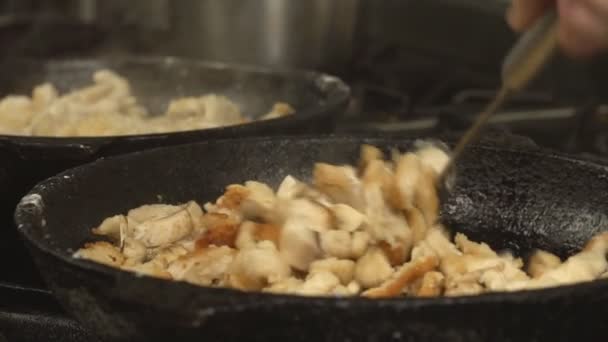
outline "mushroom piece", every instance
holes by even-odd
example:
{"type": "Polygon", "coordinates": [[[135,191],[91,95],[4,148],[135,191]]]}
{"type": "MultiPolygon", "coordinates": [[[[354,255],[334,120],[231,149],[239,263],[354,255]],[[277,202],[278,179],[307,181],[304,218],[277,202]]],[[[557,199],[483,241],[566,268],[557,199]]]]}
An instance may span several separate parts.
{"type": "Polygon", "coordinates": [[[372,247],[357,261],[354,273],[355,280],[364,288],[372,288],[378,286],[390,277],[394,271],[390,264],[389,260],[381,249],[377,247],[372,247]]]}
{"type": "Polygon", "coordinates": [[[80,258],[93,261],[114,267],[120,267],[126,261],[124,256],[117,247],[108,242],[102,241],[97,241],[99,242],[88,243],[82,248],[77,251],[73,254],[73,258],[80,258]]]}

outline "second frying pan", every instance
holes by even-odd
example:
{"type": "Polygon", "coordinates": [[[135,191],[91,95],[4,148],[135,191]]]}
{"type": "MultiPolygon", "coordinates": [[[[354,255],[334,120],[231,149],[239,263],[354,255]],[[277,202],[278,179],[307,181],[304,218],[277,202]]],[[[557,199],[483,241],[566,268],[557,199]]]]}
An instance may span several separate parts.
{"type": "MultiPolygon", "coordinates": [[[[99,161],[63,173],[39,184],[30,193],[29,201],[23,201],[16,211],[16,221],[44,277],[58,298],[72,314],[105,338],[120,340],[160,341],[173,339],[181,341],[474,341],[548,341],[597,340],[608,333],[608,280],[545,290],[454,298],[371,300],[359,298],[309,298],[240,292],[223,289],[213,289],[143,277],[71,257],[72,251],[93,238],[89,230],[106,217],[146,203],[155,203],[159,194],[166,202],[175,203],[193,199],[203,202],[216,198],[227,184],[254,179],[276,185],[287,174],[309,180],[314,162],[354,163],[361,143],[372,143],[388,151],[393,147],[408,148],[410,141],[379,139],[324,137],[308,137],[299,139],[273,138],[209,142],[147,151],[99,161]]],[[[455,191],[442,208],[445,222],[455,230],[465,232],[472,238],[488,242],[494,248],[507,248],[522,256],[538,246],[563,256],[576,252],[592,235],[608,228],[608,172],[604,167],[545,153],[476,146],[470,149],[457,166],[459,177],[455,191]]]]}

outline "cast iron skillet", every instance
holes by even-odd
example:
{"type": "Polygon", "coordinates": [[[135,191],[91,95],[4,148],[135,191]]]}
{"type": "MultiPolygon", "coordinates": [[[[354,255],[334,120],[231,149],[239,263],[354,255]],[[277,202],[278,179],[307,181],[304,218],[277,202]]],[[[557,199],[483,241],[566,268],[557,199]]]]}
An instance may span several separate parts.
{"type": "MultiPolygon", "coordinates": [[[[287,101],[297,110],[295,116],[222,128],[173,133],[114,137],[82,138],[53,138],[0,136],[0,268],[10,267],[6,260],[16,257],[26,260],[26,251],[17,241],[17,236],[12,223],[12,216],[18,200],[36,183],[61,171],[102,157],[157,147],[222,138],[269,135],[332,132],[335,118],[345,110],[349,96],[349,88],[340,80],[328,75],[305,71],[279,71],[248,67],[170,58],[128,58],[101,60],[25,61],[0,61],[0,96],[18,93],[30,93],[34,86],[47,81],[53,82],[62,92],[91,83],[92,72],[107,66],[125,76],[130,82],[134,93],[153,113],[163,113],[169,100],[178,96],[191,96],[212,92],[227,95],[241,107],[245,115],[252,117],[261,115],[270,109],[275,101],[287,101]]],[[[18,278],[9,280],[28,285],[39,285],[32,267],[24,264],[18,274],[10,273],[18,278]]]]}
{"type": "MultiPolygon", "coordinates": [[[[608,280],[540,291],[455,298],[374,300],[359,299],[316,299],[255,293],[247,294],[231,290],[202,288],[187,284],[142,277],[71,257],[71,252],[93,237],[89,230],[106,217],[146,203],[158,202],[177,203],[193,199],[203,202],[217,198],[227,184],[254,179],[276,185],[288,174],[309,180],[314,162],[351,163],[356,161],[360,143],[371,143],[388,150],[393,147],[408,148],[410,141],[332,137],[307,137],[302,139],[278,138],[246,139],[200,143],[136,153],[100,161],[64,172],[37,185],[21,202],[16,211],[16,222],[49,286],[67,310],[96,332],[110,339],[136,340],[223,341],[493,341],[564,341],[605,336],[608,329],[608,280]]],[[[598,165],[543,153],[476,146],[462,160],[457,169],[459,176],[455,190],[443,206],[443,218],[449,226],[500,249],[507,248],[522,256],[538,246],[565,257],[578,250],[590,237],[608,227],[608,170],[598,165]]]]}

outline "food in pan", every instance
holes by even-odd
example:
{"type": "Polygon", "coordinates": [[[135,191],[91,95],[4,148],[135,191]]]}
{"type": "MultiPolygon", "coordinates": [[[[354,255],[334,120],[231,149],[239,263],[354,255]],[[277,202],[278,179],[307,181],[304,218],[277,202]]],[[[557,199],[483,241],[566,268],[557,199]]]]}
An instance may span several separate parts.
{"type": "Polygon", "coordinates": [[[405,153],[394,151],[388,161],[380,150],[372,146],[362,146],[359,165],[355,166],[317,163],[314,167],[311,185],[288,175],[275,190],[266,184],[253,181],[228,186],[224,194],[212,203],[206,203],[202,208],[194,201],[178,205],[152,204],[130,210],[126,215],[117,215],[106,219],[92,231],[108,240],[88,243],[75,253],[75,257],[87,259],[132,272],[205,286],[226,287],[249,291],[316,296],[362,296],[370,298],[454,296],[549,287],[588,281],[607,276],[608,232],[592,238],[581,252],[564,261],[547,251],[536,251],[527,262],[507,252],[499,252],[482,242],[471,241],[464,233],[453,234],[438,222],[439,203],[435,187],[436,179],[446,166],[449,158],[444,149],[428,142],[417,142],[413,151],[405,153]]]}
{"type": "MultiPolygon", "coordinates": [[[[238,106],[226,97],[214,94],[208,94],[197,97],[188,97],[178,98],[170,102],[164,115],[152,115],[140,104],[131,92],[131,87],[126,79],[109,70],[100,70],[93,74],[93,84],[61,95],[51,83],[42,84],[33,89],[31,96],[10,95],[0,100],[0,134],[43,136],[57,137],[102,136],[159,133],[204,129],[239,124],[252,121],[243,116],[238,106]]],[[[262,116],[260,120],[272,119],[293,114],[294,110],[287,103],[276,103],[268,113],[262,116]]]]}

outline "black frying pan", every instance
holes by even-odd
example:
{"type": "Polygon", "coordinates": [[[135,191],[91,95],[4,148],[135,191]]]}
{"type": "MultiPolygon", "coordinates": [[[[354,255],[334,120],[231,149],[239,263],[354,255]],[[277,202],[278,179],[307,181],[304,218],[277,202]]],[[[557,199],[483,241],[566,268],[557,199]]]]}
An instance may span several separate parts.
{"type": "MultiPolygon", "coordinates": [[[[282,71],[169,58],[139,58],[132,57],[110,60],[18,61],[0,61],[0,95],[29,93],[35,85],[48,81],[56,85],[61,92],[91,83],[92,73],[101,68],[110,68],[125,76],[131,82],[133,94],[154,113],[163,113],[169,100],[181,96],[192,96],[212,92],[228,96],[241,107],[244,115],[254,118],[267,112],[275,101],[288,101],[296,110],[296,114],[289,117],[228,127],[173,133],[115,137],[81,138],[53,138],[0,136],[0,268],[10,267],[9,258],[27,259],[25,250],[17,241],[17,235],[12,224],[12,216],[18,200],[36,183],[61,171],[103,157],[151,148],[223,138],[285,134],[326,133],[333,131],[335,119],[345,110],[349,96],[349,88],[340,80],[325,74],[305,71],[282,71]]],[[[24,265],[10,275],[17,278],[7,280],[38,286],[33,268],[24,261],[24,265]]]]}
{"type": "MultiPolygon", "coordinates": [[[[68,311],[104,337],[127,340],[232,341],[487,341],[597,341],[605,339],[608,328],[608,280],[540,291],[457,298],[373,300],[363,299],[320,299],[262,294],[247,294],[231,290],[202,288],[187,284],[142,277],[90,262],[71,258],[71,252],[93,238],[89,230],[106,217],[146,203],[156,203],[160,194],[166,202],[175,203],[193,199],[203,202],[217,198],[227,184],[253,179],[277,185],[286,174],[309,180],[314,162],[351,163],[356,162],[360,143],[371,143],[387,149],[394,147],[406,148],[411,144],[406,141],[351,138],[307,138],[297,139],[275,138],[210,142],[142,152],[100,161],[65,172],[36,186],[16,210],[16,221],[45,279],[68,311]],[[31,195],[40,195],[40,201],[31,201],[31,195]]],[[[523,256],[537,246],[564,256],[574,253],[591,237],[608,226],[608,170],[598,165],[540,152],[518,151],[493,147],[475,147],[458,164],[459,177],[455,190],[443,208],[443,218],[449,226],[501,249],[508,248],[523,256]]]]}

